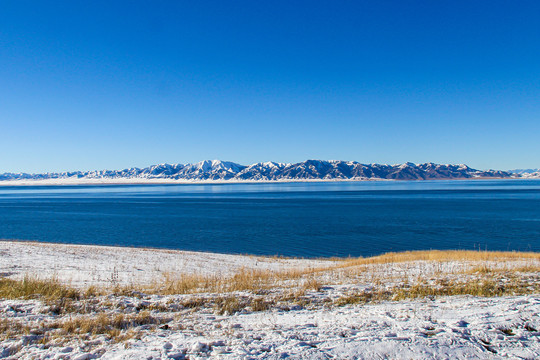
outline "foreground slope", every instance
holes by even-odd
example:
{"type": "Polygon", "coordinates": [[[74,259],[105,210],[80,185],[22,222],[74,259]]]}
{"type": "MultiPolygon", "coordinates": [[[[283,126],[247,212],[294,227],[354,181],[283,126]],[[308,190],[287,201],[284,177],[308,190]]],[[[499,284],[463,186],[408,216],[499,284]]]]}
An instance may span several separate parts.
{"type": "Polygon", "coordinates": [[[339,358],[362,359],[386,358],[399,359],[506,359],[535,359],[540,357],[540,254],[451,251],[435,251],[389,254],[372,258],[320,260],[284,259],[187,252],[74,245],[28,243],[0,241],[0,267],[3,277],[0,281],[0,357],[11,359],[204,359],[318,359],[339,358]],[[175,262],[186,265],[174,267],[175,262]]]}

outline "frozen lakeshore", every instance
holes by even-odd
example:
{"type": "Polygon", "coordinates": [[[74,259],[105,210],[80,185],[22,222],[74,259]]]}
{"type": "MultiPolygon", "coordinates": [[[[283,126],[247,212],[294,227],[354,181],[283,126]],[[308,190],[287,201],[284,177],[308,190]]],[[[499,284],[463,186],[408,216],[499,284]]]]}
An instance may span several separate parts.
{"type": "Polygon", "coordinates": [[[538,272],[540,257],[536,254],[460,252],[436,252],[393,254],[367,259],[329,260],[286,259],[161,250],[1,241],[0,246],[0,270],[5,280],[19,285],[22,279],[55,279],[79,290],[70,293],[68,301],[49,296],[4,297],[0,302],[1,339],[0,357],[14,359],[185,359],[208,358],[231,359],[342,359],[423,359],[427,358],[446,359],[488,358],[534,359],[540,357],[540,304],[538,272]],[[90,294],[86,289],[90,286],[96,287],[90,294]]]}

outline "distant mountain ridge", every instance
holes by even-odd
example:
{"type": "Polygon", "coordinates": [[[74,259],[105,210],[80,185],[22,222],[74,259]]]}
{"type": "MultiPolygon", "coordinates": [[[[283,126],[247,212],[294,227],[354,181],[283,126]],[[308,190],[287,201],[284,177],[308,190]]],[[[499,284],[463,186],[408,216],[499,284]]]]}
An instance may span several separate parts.
{"type": "Polygon", "coordinates": [[[512,170],[509,170],[509,172],[513,173],[518,174],[523,178],[540,178],[540,169],[516,169],[512,170]]]}
{"type": "Polygon", "coordinates": [[[265,181],[326,180],[412,180],[457,179],[506,178],[540,177],[540,173],[523,173],[495,170],[477,170],[464,165],[425,163],[421,164],[407,163],[394,165],[378,164],[363,164],[355,161],[325,160],[309,160],[294,164],[270,162],[263,162],[250,165],[243,165],[228,161],[212,160],[206,160],[191,164],[164,164],[154,165],[144,168],[132,168],[121,170],[80,171],[37,174],[17,173],[6,173],[0,174],[0,181],[19,180],[80,179],[110,179],[114,180],[131,179],[162,179],[196,181],[210,180],[265,181]]]}

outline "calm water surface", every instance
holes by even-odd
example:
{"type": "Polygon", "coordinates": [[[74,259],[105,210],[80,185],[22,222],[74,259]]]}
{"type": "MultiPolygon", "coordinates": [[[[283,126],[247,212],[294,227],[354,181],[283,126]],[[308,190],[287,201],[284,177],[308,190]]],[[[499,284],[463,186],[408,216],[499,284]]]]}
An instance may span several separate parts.
{"type": "Polygon", "coordinates": [[[474,249],[540,251],[540,180],[471,180],[465,181],[273,183],[269,184],[161,185],[48,186],[0,187],[0,238],[70,243],[157,247],[188,250],[310,257],[329,256],[366,256],[391,251],[427,249],[474,249]]]}

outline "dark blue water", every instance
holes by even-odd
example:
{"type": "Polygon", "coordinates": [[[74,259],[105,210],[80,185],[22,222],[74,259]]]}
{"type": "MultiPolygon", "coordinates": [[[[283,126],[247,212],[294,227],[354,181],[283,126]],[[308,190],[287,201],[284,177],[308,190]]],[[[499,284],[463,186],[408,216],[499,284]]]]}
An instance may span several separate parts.
{"type": "Polygon", "coordinates": [[[196,185],[76,186],[48,186],[0,187],[0,238],[69,243],[155,247],[228,253],[242,253],[307,257],[372,255],[390,251],[429,249],[471,249],[540,251],[540,180],[472,180],[468,181],[361,182],[196,185]]]}

